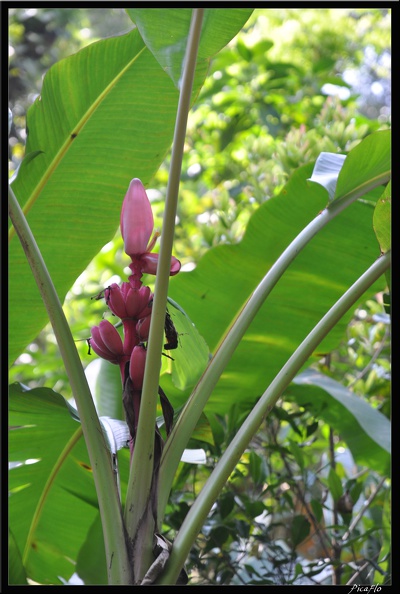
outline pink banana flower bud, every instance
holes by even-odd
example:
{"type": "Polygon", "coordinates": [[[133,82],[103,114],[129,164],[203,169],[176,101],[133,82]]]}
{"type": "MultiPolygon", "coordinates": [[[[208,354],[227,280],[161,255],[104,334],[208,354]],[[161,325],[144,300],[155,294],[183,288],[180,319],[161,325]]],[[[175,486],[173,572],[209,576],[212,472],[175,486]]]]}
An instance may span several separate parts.
{"type": "MultiPolygon", "coordinates": [[[[106,303],[113,314],[122,319],[123,319],[128,317],[126,308],[125,297],[120,287],[115,282],[105,289],[104,294],[106,303]]],[[[127,282],[122,284],[128,284],[127,282]]]]}
{"type": "Polygon", "coordinates": [[[134,318],[139,319],[139,314],[147,305],[151,298],[151,292],[149,287],[145,286],[138,288],[134,288],[128,283],[122,283],[121,287],[115,283],[114,283],[105,289],[105,297],[107,305],[114,314],[123,320],[129,318],[134,318]]]}
{"type": "Polygon", "coordinates": [[[143,342],[148,340],[149,331],[151,318],[151,315],[148,315],[148,316],[141,318],[138,322],[136,326],[136,332],[141,342],[142,341],[143,342]]]}
{"type": "Polygon", "coordinates": [[[115,364],[119,364],[121,359],[124,355],[123,343],[118,332],[110,322],[106,320],[102,320],[99,325],[92,327],[91,332],[90,344],[96,354],[105,359],[106,359],[115,364]]]}
{"type": "Polygon", "coordinates": [[[138,178],[134,178],[130,183],[129,187],[122,205],[120,224],[122,236],[124,240],[125,252],[132,258],[146,252],[148,247],[152,248],[153,246],[149,246],[149,242],[154,226],[154,221],[151,206],[142,182],[138,178]]]}
{"type": "Polygon", "coordinates": [[[151,314],[152,310],[153,299],[154,295],[150,293],[149,298],[149,300],[145,303],[144,307],[139,313],[137,317],[139,319],[145,318],[151,314]]]}
{"type": "Polygon", "coordinates": [[[152,298],[151,289],[147,286],[141,286],[140,289],[131,288],[130,283],[125,283],[129,288],[126,295],[126,304],[128,316],[130,317],[139,319],[142,315],[141,312],[147,308],[148,304],[152,298]]]}
{"type": "Polygon", "coordinates": [[[133,348],[130,360],[130,367],[129,371],[130,377],[132,381],[134,391],[138,391],[142,390],[144,374],[147,351],[143,346],[140,345],[133,348]]]}
{"type": "Polygon", "coordinates": [[[107,320],[102,320],[99,325],[100,335],[106,347],[113,353],[118,356],[122,356],[124,354],[123,345],[121,338],[118,332],[114,326],[107,320]]]}
{"type": "MultiPolygon", "coordinates": [[[[154,246],[158,236],[156,232],[151,240],[150,239],[154,225],[154,221],[150,203],[147,196],[145,189],[142,183],[138,178],[134,178],[130,184],[122,205],[120,224],[121,232],[124,242],[125,251],[133,261],[130,265],[133,278],[131,282],[132,286],[138,286],[139,280],[143,273],[156,274],[158,262],[158,254],[154,253],[150,253],[154,246]]],[[[179,272],[181,265],[179,260],[172,256],[171,258],[170,275],[174,275],[179,272]]]]}

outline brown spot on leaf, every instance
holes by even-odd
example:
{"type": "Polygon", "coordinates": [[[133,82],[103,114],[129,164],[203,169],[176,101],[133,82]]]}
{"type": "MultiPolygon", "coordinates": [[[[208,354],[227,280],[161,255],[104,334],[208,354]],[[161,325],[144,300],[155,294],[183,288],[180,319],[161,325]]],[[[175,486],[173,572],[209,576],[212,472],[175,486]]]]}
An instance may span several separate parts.
{"type": "Polygon", "coordinates": [[[90,466],[83,462],[79,462],[79,465],[86,470],[87,470],[91,472],[92,470],[91,466],[90,466]]]}

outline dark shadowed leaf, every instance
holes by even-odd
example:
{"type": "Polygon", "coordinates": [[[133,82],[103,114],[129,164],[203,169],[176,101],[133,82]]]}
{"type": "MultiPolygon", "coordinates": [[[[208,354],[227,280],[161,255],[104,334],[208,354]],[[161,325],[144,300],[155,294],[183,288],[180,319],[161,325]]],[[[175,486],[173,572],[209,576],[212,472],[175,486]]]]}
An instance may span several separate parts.
{"type": "Polygon", "coordinates": [[[103,535],[100,513],[98,513],[88,531],[87,537],[80,550],[77,559],[76,568],[76,572],[86,585],[108,585],[108,580],[103,535]]]}
{"type": "Polygon", "coordinates": [[[334,380],[309,368],[297,376],[285,395],[313,413],[318,418],[322,418],[334,428],[342,439],[346,442],[357,464],[368,466],[379,472],[385,473],[389,471],[391,444],[391,434],[390,421],[380,412],[372,407],[368,403],[334,380]]]}
{"type": "Polygon", "coordinates": [[[335,502],[339,500],[343,493],[343,489],[341,481],[339,477],[333,468],[330,468],[328,476],[328,480],[329,490],[335,502]]]}
{"type": "Polygon", "coordinates": [[[310,529],[310,522],[302,515],[298,515],[293,518],[291,529],[291,538],[293,549],[297,546],[309,535],[310,529]]]}
{"type": "Polygon", "coordinates": [[[8,551],[9,556],[8,577],[8,585],[27,585],[26,573],[24,568],[20,551],[13,535],[12,531],[9,528],[8,551]]]}

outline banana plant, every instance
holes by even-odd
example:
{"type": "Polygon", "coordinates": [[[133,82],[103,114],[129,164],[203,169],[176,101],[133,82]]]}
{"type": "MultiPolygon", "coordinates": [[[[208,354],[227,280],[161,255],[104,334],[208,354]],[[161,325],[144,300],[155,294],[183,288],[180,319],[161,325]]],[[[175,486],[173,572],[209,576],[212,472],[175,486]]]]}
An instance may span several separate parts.
{"type": "Polygon", "coordinates": [[[129,34],[96,43],[51,68],[45,78],[42,93],[28,113],[27,155],[9,189],[10,307],[10,365],[49,319],[53,327],[77,408],[51,389],[10,385],[10,498],[10,578],[13,583],[66,583],[75,570],[87,584],[136,585],[187,583],[184,563],[208,513],[262,421],[294,380],[291,397],[300,401],[304,394],[295,388],[304,382],[317,387],[350,425],[354,420],[361,440],[369,439],[370,459],[361,445],[349,443],[353,454],[388,471],[390,450],[388,420],[376,410],[337,393],[333,386],[312,374],[304,375],[317,348],[330,352],[357,303],[389,285],[390,259],[390,131],[374,132],[346,155],[321,154],[317,162],[296,170],[280,194],[264,203],[250,219],[245,236],[238,245],[212,248],[191,273],[182,272],[172,251],[187,118],[207,74],[210,59],[238,32],[252,12],[246,9],[126,9],[136,26],[129,34]],[[91,259],[112,236],[119,220],[131,274],[122,284],[113,283],[100,295],[123,328],[104,319],[91,329],[90,346],[103,365],[118,370],[107,397],[110,414],[100,414],[60,304],[69,288],[91,259]],[[188,443],[204,413],[225,411],[227,401],[247,402],[251,410],[194,503],[172,543],[162,533],[163,520],[177,466],[190,455],[188,443]],[[159,253],[154,253],[153,216],[146,189],[172,141],[172,150],[159,253]],[[163,348],[170,352],[172,371],[159,372],[163,348]],[[143,284],[142,274],[155,274],[154,291],[143,284]],[[157,419],[157,403],[160,398],[163,420],[157,419]]]}

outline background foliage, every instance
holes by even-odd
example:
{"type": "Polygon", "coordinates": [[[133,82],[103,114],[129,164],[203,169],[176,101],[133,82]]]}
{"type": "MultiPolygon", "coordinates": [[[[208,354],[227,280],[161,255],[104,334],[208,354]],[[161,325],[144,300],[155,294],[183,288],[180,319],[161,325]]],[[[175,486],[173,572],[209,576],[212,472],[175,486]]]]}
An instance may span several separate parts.
{"type": "MultiPolygon", "coordinates": [[[[182,178],[174,254],[182,260],[184,270],[192,270],[209,248],[222,244],[239,244],[252,214],[264,203],[278,194],[295,169],[313,162],[321,151],[346,153],[371,132],[390,126],[390,13],[384,9],[270,9],[255,11],[240,34],[214,58],[204,86],[189,119],[182,178]]],[[[390,578],[389,481],[381,470],[355,461],[339,429],[329,424],[319,408],[300,404],[292,397],[298,386],[294,386],[261,427],[213,509],[187,563],[194,583],[217,584],[315,583],[324,580],[345,583],[352,577],[359,583],[387,583],[390,578]],[[353,539],[342,539],[350,526],[353,539]]],[[[10,10],[10,105],[15,116],[10,143],[10,175],[16,169],[25,151],[25,111],[41,88],[41,75],[52,63],[77,51],[89,42],[132,29],[132,23],[123,9],[49,9],[10,10]]],[[[380,293],[359,308],[345,330],[313,366],[324,373],[386,415],[390,416],[390,332],[380,293]]],[[[230,402],[209,416],[191,445],[206,449],[208,463],[198,466],[181,463],[165,520],[165,534],[172,540],[194,498],[244,418],[246,407],[230,402]]],[[[85,367],[90,361],[85,340],[106,310],[103,302],[90,299],[102,289],[126,276],[122,243],[119,234],[99,252],[69,291],[64,306],[85,367]]],[[[46,327],[18,358],[10,370],[11,382],[20,381],[30,387],[48,387],[69,398],[71,394],[51,329],[46,327]]],[[[169,164],[169,155],[152,179],[150,192],[156,223],[160,227],[169,164]]],[[[201,328],[207,319],[192,320],[201,328]]]]}

